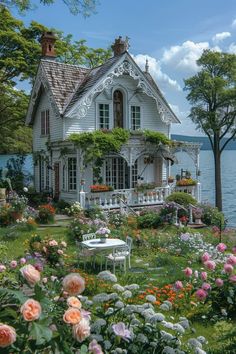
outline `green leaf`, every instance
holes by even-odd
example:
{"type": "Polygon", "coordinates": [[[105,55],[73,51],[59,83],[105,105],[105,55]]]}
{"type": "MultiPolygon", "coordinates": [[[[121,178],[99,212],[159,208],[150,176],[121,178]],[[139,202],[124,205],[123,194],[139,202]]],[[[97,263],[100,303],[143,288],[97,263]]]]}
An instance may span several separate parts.
{"type": "Polygon", "coordinates": [[[80,349],[80,354],[87,354],[88,352],[88,347],[87,346],[83,344],[80,349]]]}
{"type": "Polygon", "coordinates": [[[52,333],[51,329],[46,325],[49,323],[41,321],[41,323],[37,322],[33,322],[32,325],[30,333],[30,335],[32,338],[32,339],[36,340],[36,345],[41,345],[50,341],[52,337],[52,333]]]}
{"type": "Polygon", "coordinates": [[[13,290],[6,289],[0,288],[0,295],[9,295],[20,302],[22,305],[28,298],[28,297],[24,295],[21,291],[13,290]]]}

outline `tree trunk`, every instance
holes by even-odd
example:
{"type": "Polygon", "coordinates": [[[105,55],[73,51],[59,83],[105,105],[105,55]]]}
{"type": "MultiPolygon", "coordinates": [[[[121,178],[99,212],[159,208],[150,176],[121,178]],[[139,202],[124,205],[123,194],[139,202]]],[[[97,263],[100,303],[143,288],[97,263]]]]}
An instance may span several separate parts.
{"type": "Polygon", "coordinates": [[[221,161],[220,144],[220,140],[218,136],[216,134],[214,137],[214,148],[213,153],[214,153],[215,173],[215,205],[221,212],[222,210],[222,197],[221,178],[221,161]]]}

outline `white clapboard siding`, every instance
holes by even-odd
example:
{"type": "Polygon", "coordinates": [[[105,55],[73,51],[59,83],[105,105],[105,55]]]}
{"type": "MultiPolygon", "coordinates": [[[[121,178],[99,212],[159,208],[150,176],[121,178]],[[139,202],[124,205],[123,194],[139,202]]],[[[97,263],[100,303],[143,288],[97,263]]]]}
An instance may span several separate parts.
{"type": "Polygon", "coordinates": [[[54,112],[52,108],[49,100],[44,91],[40,97],[40,101],[36,112],[35,117],[33,124],[33,151],[38,151],[47,149],[46,148],[46,144],[48,140],[49,136],[41,136],[41,111],[49,109],[50,133],[50,140],[51,142],[55,141],[62,140],[62,122],[61,118],[55,118],[54,112]]]}
{"type": "Polygon", "coordinates": [[[94,101],[88,111],[86,116],[81,118],[64,118],[65,140],[69,135],[73,133],[78,133],[95,130],[95,103],[94,101]]]}

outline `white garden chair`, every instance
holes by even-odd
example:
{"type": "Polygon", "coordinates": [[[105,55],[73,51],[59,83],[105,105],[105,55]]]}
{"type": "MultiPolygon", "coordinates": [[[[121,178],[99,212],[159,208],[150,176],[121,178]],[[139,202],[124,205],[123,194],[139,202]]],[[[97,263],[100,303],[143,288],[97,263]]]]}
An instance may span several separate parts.
{"type": "Polygon", "coordinates": [[[132,248],[133,240],[130,236],[127,236],[126,239],[126,243],[128,247],[128,251],[126,252],[128,252],[127,257],[128,257],[128,261],[129,269],[131,268],[131,252],[132,248]]]}
{"type": "Polygon", "coordinates": [[[94,233],[90,233],[88,234],[84,234],[82,237],[83,241],[91,240],[92,239],[96,239],[97,235],[94,233]]]}
{"type": "Polygon", "coordinates": [[[84,269],[86,269],[86,265],[88,261],[93,264],[93,268],[95,266],[96,250],[93,248],[87,248],[83,246],[80,242],[77,242],[78,251],[77,256],[78,254],[79,261],[82,261],[84,265],[84,269]]]}
{"type": "Polygon", "coordinates": [[[113,272],[115,275],[116,265],[116,264],[120,265],[120,267],[121,269],[123,265],[124,272],[126,272],[126,259],[129,252],[128,246],[127,245],[119,247],[113,249],[113,252],[107,256],[106,257],[106,270],[109,263],[111,263],[113,267],[113,272]]]}

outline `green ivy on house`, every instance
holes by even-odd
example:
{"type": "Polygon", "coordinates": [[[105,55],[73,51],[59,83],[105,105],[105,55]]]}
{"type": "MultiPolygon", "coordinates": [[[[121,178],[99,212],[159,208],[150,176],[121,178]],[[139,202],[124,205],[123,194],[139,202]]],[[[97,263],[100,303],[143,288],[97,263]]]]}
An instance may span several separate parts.
{"type": "Polygon", "coordinates": [[[85,169],[89,165],[93,165],[93,172],[95,180],[94,182],[102,183],[101,173],[101,169],[105,155],[112,152],[117,153],[121,150],[122,145],[126,143],[130,137],[130,133],[126,130],[121,128],[116,128],[110,131],[102,130],[97,130],[92,132],[76,133],[71,134],[68,139],[70,141],[78,148],[82,150],[83,154],[83,164],[85,169]]]}
{"type": "Polygon", "coordinates": [[[146,142],[157,145],[161,144],[166,145],[171,145],[172,143],[170,139],[164,134],[160,132],[148,130],[144,130],[144,135],[146,142]]]}

